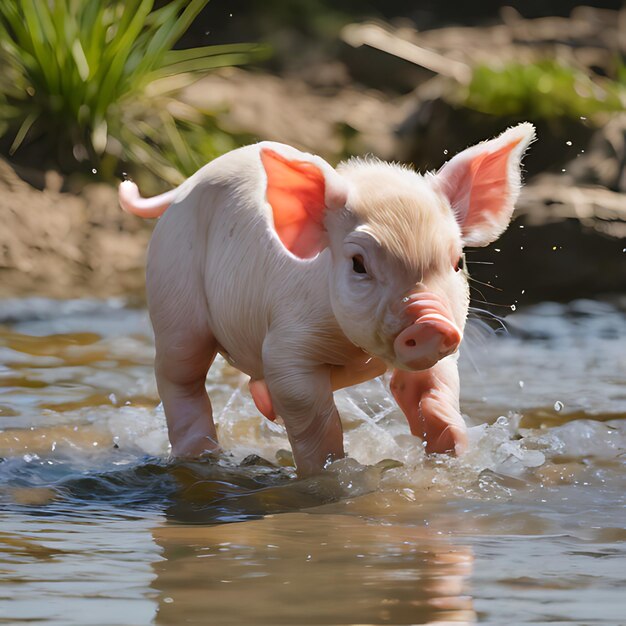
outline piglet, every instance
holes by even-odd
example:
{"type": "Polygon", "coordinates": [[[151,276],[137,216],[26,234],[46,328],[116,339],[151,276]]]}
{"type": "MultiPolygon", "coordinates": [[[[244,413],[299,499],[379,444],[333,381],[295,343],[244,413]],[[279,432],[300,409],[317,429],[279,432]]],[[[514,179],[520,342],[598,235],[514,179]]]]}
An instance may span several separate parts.
{"type": "Polygon", "coordinates": [[[467,447],[466,427],[460,413],[457,359],[469,305],[468,277],[463,265],[463,246],[486,246],[507,228],[521,186],[520,161],[534,134],[534,126],[524,123],[456,155],[436,173],[419,174],[408,168],[374,159],[351,159],[334,169],[321,158],[279,143],[263,142],[232,151],[207,164],[176,189],[150,199],[141,198],[134,182],[122,182],[118,194],[124,210],[143,217],[160,217],[150,244],[147,265],[147,298],[156,341],[155,374],[167,421],[174,456],[193,457],[219,448],[205,383],[207,374],[217,352],[250,378],[249,388],[258,410],[269,419],[283,418],[299,474],[317,473],[330,461],[344,456],[342,428],[332,392],[368,380],[392,368],[391,390],[414,435],[424,440],[427,452],[461,454],[467,447]]]}

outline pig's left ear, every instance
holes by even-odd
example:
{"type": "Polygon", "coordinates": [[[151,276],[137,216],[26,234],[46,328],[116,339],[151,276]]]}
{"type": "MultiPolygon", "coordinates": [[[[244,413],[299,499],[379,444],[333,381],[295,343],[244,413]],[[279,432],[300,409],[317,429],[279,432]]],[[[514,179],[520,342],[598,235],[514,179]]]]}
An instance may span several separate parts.
{"type": "Polygon", "coordinates": [[[324,221],[327,210],[337,210],[345,206],[347,199],[347,186],[343,178],[327,163],[319,157],[301,152],[288,146],[269,142],[260,145],[260,158],[267,177],[266,199],[271,207],[275,232],[285,248],[295,256],[302,259],[312,258],[328,245],[324,221]]]}
{"type": "Polygon", "coordinates": [[[534,127],[529,123],[523,123],[515,127],[509,129],[495,139],[478,144],[456,155],[439,170],[436,175],[440,188],[449,200],[461,229],[464,245],[475,246],[485,246],[495,240],[508,226],[521,186],[521,160],[525,150],[535,137],[534,127]]]}

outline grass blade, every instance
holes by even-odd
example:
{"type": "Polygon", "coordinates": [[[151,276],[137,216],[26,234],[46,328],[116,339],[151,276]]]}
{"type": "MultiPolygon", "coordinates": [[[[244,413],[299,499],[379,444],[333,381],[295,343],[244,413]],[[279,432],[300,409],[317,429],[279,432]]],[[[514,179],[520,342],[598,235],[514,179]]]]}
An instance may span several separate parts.
{"type": "Polygon", "coordinates": [[[38,114],[34,113],[30,113],[23,121],[9,150],[9,154],[13,155],[15,151],[19,148],[29,130],[38,118],[38,114]]]}

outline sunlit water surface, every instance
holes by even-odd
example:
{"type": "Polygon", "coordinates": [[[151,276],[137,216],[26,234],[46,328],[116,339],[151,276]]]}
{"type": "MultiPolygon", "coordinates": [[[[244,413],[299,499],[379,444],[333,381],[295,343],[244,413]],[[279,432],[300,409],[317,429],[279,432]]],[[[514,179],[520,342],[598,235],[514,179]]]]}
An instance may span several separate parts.
{"type": "Polygon", "coordinates": [[[146,311],[126,307],[123,301],[50,301],[31,299],[0,303],[0,623],[75,624],[441,624],[445,623],[538,624],[626,624],[626,384],[626,302],[576,302],[569,305],[543,304],[509,316],[510,334],[485,339],[476,327],[470,331],[462,363],[463,409],[471,426],[471,450],[462,460],[425,456],[390,397],[385,381],[380,380],[337,394],[349,456],[315,479],[296,481],[283,428],[260,418],[246,392],[246,380],[222,361],[215,364],[208,381],[225,455],[195,463],[169,462],[167,440],[152,373],[153,344],[146,311]]]}

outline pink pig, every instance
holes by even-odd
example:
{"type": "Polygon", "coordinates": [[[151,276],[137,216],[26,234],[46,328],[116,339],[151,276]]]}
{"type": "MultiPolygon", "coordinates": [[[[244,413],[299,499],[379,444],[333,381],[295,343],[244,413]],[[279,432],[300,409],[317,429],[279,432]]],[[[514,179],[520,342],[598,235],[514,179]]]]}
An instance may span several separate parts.
{"type": "Polygon", "coordinates": [[[332,394],[335,390],[371,379],[392,368],[391,391],[408,420],[412,434],[425,439],[427,452],[463,452],[467,446],[466,427],[459,409],[459,382],[457,359],[469,305],[468,276],[461,266],[463,245],[486,246],[507,228],[521,186],[520,161],[534,135],[534,128],[526,122],[456,155],[435,174],[421,175],[399,165],[368,159],[351,159],[334,169],[320,158],[278,143],[264,142],[229,152],[205,166],[176,189],[151,199],[140,198],[136,185],[128,181],[120,185],[120,203],[125,210],[144,217],[162,216],[155,229],[148,253],[147,272],[148,303],[156,341],[156,379],[166,415],[173,455],[194,456],[219,448],[205,380],[217,352],[251,378],[249,387],[258,410],[269,419],[283,418],[300,475],[319,472],[329,460],[344,457],[342,427],[332,394]]]}

